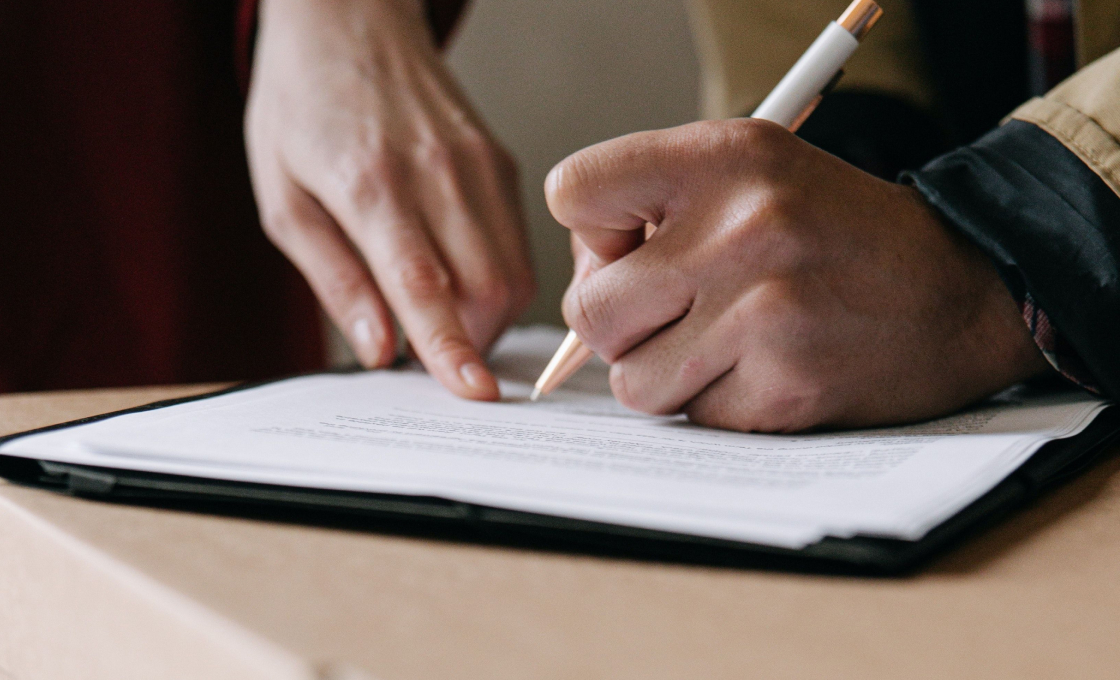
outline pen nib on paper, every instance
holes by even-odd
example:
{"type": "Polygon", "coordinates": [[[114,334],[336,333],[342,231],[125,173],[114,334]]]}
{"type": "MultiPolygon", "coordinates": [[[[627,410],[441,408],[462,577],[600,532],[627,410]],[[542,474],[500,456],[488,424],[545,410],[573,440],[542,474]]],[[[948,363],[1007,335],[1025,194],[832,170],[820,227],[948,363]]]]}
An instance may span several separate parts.
{"type": "Polygon", "coordinates": [[[535,402],[538,400],[542,393],[540,388],[534,388],[530,396],[530,401],[535,402]]]}

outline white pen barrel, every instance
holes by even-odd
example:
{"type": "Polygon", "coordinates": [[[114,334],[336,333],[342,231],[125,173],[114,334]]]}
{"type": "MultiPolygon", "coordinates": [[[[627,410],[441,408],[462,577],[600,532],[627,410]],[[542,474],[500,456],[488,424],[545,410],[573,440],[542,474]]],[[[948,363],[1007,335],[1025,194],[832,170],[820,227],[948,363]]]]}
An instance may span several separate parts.
{"type": "Polygon", "coordinates": [[[800,115],[822,91],[858,47],[859,41],[848,31],[835,22],[831,22],[750,117],[768,120],[788,128],[795,122],[800,115]]]}

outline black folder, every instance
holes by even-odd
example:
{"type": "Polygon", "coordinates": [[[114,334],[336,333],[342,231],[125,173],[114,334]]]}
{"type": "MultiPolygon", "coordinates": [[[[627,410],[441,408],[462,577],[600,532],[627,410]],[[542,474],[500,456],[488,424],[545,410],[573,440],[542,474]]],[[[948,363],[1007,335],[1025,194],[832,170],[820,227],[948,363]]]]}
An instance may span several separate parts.
{"type": "MultiPolygon", "coordinates": [[[[916,541],[862,536],[824,539],[799,550],[482,506],[433,497],[326,490],[231,481],[72,464],[0,455],[0,475],[12,482],[88,498],[283,521],[417,535],[457,541],[476,541],[529,548],[700,564],[838,574],[901,575],[919,568],[933,557],[1029,503],[1046,490],[1069,479],[1091,466],[1120,438],[1120,409],[1109,405],[1080,435],[1048,442],[1014,472],[981,497],[916,541]]],[[[19,437],[85,424],[125,414],[153,410],[258,386],[244,385],[209,394],[161,402],[2,437],[0,444],[19,437]]]]}

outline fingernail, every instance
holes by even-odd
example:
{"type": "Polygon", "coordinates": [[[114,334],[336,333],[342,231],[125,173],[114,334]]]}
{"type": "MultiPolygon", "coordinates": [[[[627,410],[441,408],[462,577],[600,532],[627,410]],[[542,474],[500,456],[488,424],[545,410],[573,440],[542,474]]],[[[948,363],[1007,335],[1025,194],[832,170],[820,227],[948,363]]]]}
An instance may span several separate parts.
{"type": "Polygon", "coordinates": [[[375,327],[368,318],[360,318],[352,323],[350,338],[354,345],[354,351],[361,359],[364,365],[371,366],[379,362],[385,338],[379,326],[375,327]]]}
{"type": "Polygon", "coordinates": [[[357,343],[368,347],[372,339],[372,334],[371,325],[368,319],[362,318],[355,321],[352,326],[352,339],[357,343]]]}
{"type": "Polygon", "coordinates": [[[545,189],[546,193],[551,193],[557,191],[559,188],[562,172],[561,164],[558,164],[552,168],[546,177],[545,184],[545,189]]]}
{"type": "Polygon", "coordinates": [[[472,388],[479,389],[485,386],[489,381],[489,373],[485,367],[480,364],[471,362],[464,364],[460,367],[459,372],[464,382],[472,388]]]}

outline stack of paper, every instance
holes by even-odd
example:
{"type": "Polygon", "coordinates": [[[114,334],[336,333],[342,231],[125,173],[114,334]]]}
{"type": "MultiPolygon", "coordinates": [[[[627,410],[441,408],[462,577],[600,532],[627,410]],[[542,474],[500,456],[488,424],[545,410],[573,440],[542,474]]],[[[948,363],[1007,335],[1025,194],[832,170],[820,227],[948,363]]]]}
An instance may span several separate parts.
{"type": "Polygon", "coordinates": [[[1034,394],[1018,389],[958,415],[922,424],[874,430],[788,436],[747,434],[697,427],[680,418],[647,417],[619,407],[607,389],[605,365],[591,365],[557,393],[535,404],[527,400],[532,384],[563,335],[549,328],[511,332],[494,355],[504,397],[502,403],[472,403],[448,394],[418,369],[303,377],[199,401],[14,440],[0,448],[0,453],[66,462],[222,479],[333,489],[432,496],[490,506],[788,547],[800,547],[830,536],[871,535],[915,540],[995,486],[1047,441],[1080,433],[1106,405],[1079,393],[1034,394]]]}

